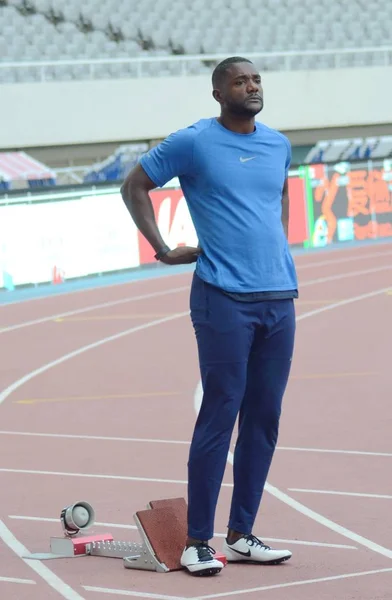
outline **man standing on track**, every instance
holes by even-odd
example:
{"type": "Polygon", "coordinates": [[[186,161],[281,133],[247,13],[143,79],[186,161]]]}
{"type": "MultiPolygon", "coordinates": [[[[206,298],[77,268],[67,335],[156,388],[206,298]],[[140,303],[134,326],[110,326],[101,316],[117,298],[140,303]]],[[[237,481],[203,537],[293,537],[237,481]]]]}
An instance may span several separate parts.
{"type": "Polygon", "coordinates": [[[215,552],[208,542],[213,537],[215,513],[233,430],[238,416],[238,435],[234,455],[234,486],[227,533],[222,549],[229,561],[249,561],[272,565],[291,558],[291,551],[271,549],[253,534],[253,528],[276,445],[283,397],[289,377],[295,337],[295,319],[294,298],[298,297],[295,267],[288,245],[288,170],[291,159],[291,145],[284,135],[256,121],[255,116],[263,109],[263,94],[260,75],[248,59],[232,56],[220,63],[212,74],[213,96],[221,108],[220,117],[201,120],[172,134],[141,158],[140,162],[127,177],[121,189],[123,199],[136,225],[155,250],[157,259],[170,266],[196,262],[190,297],[191,317],[197,341],[203,392],[203,398],[193,434],[188,463],[188,538],[180,562],[191,574],[210,575],[220,572],[224,565],[213,557],[215,552]],[[199,246],[170,249],[160,235],[149,196],[149,191],[178,176],[198,236],[199,246]]]}

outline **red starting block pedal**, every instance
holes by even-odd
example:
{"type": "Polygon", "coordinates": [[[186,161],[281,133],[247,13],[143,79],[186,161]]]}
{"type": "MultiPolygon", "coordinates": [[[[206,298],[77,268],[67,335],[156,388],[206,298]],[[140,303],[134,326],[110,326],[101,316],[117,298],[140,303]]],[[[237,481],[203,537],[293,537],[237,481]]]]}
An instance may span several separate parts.
{"type": "Polygon", "coordinates": [[[227,565],[227,556],[220,552],[216,552],[214,556],[214,560],[215,559],[219,561],[225,566],[227,565]]]}

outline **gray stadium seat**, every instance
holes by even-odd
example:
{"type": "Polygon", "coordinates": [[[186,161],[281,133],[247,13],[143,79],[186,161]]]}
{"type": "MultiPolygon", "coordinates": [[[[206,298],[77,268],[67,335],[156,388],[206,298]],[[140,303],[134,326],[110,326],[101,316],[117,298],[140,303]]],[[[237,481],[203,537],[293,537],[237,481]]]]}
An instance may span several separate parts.
{"type": "MultiPolygon", "coordinates": [[[[32,0],[37,13],[23,15],[16,9],[22,5],[22,0],[8,0],[8,5],[0,7],[1,61],[35,60],[42,57],[53,60],[61,58],[120,58],[156,55],[158,50],[171,56],[173,52],[237,54],[243,52],[269,52],[286,51],[351,49],[383,46],[389,44],[392,21],[392,2],[374,0],[364,3],[360,0],[286,0],[160,0],[128,0],[124,2],[117,0],[84,0],[82,4],[77,0],[32,0]],[[62,22],[51,21],[51,14],[64,18],[62,22]],[[121,38],[114,41],[109,26],[121,38]],[[81,27],[81,22],[92,27],[93,31],[81,27]]],[[[266,70],[290,68],[298,69],[371,66],[385,64],[386,54],[354,52],[339,56],[337,62],[332,54],[304,55],[290,58],[270,56],[259,60],[266,70]]],[[[94,77],[131,76],[138,73],[137,67],[125,63],[93,69],[94,77]]],[[[142,68],[145,74],[178,73],[180,67],[176,64],[151,62],[142,68]]],[[[91,71],[78,68],[74,70],[58,66],[53,71],[55,77],[82,77],[91,71]]],[[[189,73],[202,73],[209,70],[200,60],[190,66],[189,73]]],[[[39,69],[22,70],[18,76],[38,77],[39,69]]],[[[0,82],[12,76],[0,68],[0,82]]]]}

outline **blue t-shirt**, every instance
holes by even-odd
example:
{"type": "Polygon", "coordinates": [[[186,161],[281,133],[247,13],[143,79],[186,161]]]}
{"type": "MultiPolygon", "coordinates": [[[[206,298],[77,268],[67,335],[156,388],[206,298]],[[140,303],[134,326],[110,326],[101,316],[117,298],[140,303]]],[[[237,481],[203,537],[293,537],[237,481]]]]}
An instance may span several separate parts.
{"type": "Polygon", "coordinates": [[[141,157],[140,164],[157,187],[161,187],[174,177],[178,177],[203,252],[197,261],[196,272],[203,280],[228,292],[244,293],[251,292],[292,291],[297,289],[297,279],[294,264],[281,221],[283,184],[288,174],[291,157],[290,141],[282,134],[258,122],[254,132],[247,134],[235,133],[222,126],[215,117],[200,120],[192,125],[169,135],[165,140],[141,157]]]}

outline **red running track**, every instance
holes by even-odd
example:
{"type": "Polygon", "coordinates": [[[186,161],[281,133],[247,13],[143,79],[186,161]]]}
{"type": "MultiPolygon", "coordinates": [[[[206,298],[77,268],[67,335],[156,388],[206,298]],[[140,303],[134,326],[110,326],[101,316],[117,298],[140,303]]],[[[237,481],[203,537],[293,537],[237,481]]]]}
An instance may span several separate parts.
{"type": "MultiPolygon", "coordinates": [[[[0,555],[0,598],[21,600],[147,598],[163,599],[228,598],[291,600],[389,600],[392,583],[392,473],[390,343],[392,331],[392,244],[386,244],[297,256],[296,261],[301,286],[297,307],[298,331],[292,373],[284,403],[279,442],[254,533],[275,546],[291,548],[293,559],[279,566],[230,565],[214,578],[196,579],[183,572],[165,574],[124,570],[122,561],[94,557],[48,561],[26,561],[21,558],[26,552],[48,552],[50,536],[61,535],[59,515],[63,506],[82,499],[94,505],[98,524],[95,531],[111,531],[117,540],[138,540],[132,516],[152,499],[186,495],[187,455],[200,392],[196,348],[188,313],[189,273],[1,306],[0,480],[1,488],[0,555]]],[[[220,550],[229,507],[232,481],[230,454],[217,512],[214,546],[220,550]]]]}

